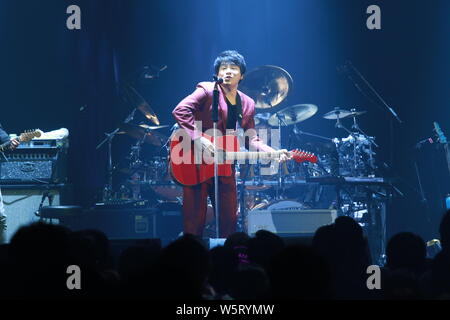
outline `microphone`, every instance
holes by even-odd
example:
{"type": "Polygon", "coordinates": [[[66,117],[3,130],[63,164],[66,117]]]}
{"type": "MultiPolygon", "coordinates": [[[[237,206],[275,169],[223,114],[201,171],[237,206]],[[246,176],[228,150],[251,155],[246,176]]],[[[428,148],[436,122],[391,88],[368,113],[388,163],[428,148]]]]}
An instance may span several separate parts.
{"type": "Polygon", "coordinates": [[[223,81],[223,78],[218,77],[214,75],[213,76],[213,81],[214,81],[219,84],[222,83],[223,83],[224,79],[223,81]]]}

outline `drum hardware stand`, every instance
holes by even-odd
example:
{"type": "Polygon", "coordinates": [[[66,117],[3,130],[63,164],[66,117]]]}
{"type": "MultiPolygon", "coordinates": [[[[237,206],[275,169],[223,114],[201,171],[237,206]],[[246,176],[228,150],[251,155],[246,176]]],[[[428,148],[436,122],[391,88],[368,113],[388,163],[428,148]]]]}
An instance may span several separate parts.
{"type": "Polygon", "coordinates": [[[379,147],[375,142],[373,138],[368,136],[359,126],[357,123],[356,118],[357,114],[356,113],[356,108],[355,110],[354,108],[349,110],[353,113],[352,119],[353,117],[353,122],[352,129],[354,129],[356,130],[363,135],[370,144],[370,152],[369,157],[370,165],[372,169],[375,169],[375,167],[372,150],[372,145],[376,147],[377,148],[379,147]]]}
{"type": "Polygon", "coordinates": [[[374,146],[378,148],[379,146],[374,142],[372,138],[367,135],[359,126],[357,123],[356,118],[356,109],[352,109],[350,110],[353,114],[352,119],[353,117],[353,122],[352,129],[354,129],[358,131],[360,133],[369,141],[371,145],[373,144],[374,146]]]}
{"type": "Polygon", "coordinates": [[[37,211],[35,211],[35,215],[39,217],[42,220],[40,213],[43,206],[46,198],[48,198],[49,207],[53,205],[54,196],[52,193],[51,195],[49,183],[46,183],[45,190],[42,195],[42,197],[37,211]]]}
{"type": "Polygon", "coordinates": [[[357,136],[356,138],[355,133],[346,128],[341,122],[339,117],[340,113],[339,108],[335,108],[336,118],[336,122],[335,127],[340,129],[344,129],[353,139],[353,161],[352,176],[355,176],[357,168],[357,164],[356,147],[356,142],[357,136]]]}
{"type": "Polygon", "coordinates": [[[340,216],[345,214],[342,209],[346,201],[342,198],[342,192],[347,193],[350,202],[349,211],[345,215],[349,215],[354,219],[351,215],[354,214],[354,202],[358,202],[365,205],[367,212],[367,219],[363,218],[367,223],[367,234],[371,248],[370,251],[374,254],[373,258],[373,262],[382,266],[385,264],[386,230],[386,204],[392,196],[392,192],[388,191],[391,185],[387,185],[389,188],[383,188],[386,192],[385,194],[379,191],[371,189],[370,187],[362,185],[360,186],[366,195],[365,200],[357,200],[352,198],[353,189],[359,187],[356,185],[354,186],[350,185],[345,189],[345,183],[338,183],[336,188],[337,192],[337,202],[336,206],[340,216]]]}
{"type": "MultiPolygon", "coordinates": [[[[284,181],[282,173],[282,167],[280,162],[278,162],[278,186],[276,192],[276,199],[281,199],[281,198],[282,193],[283,195],[285,190],[284,181]],[[280,193],[281,190],[281,194],[280,193]]],[[[279,113],[276,114],[276,115],[278,119],[279,141],[279,146],[281,150],[282,142],[282,137],[281,130],[282,122],[286,127],[287,125],[285,121],[285,114],[279,113]]]]}
{"type": "Polygon", "coordinates": [[[294,134],[299,135],[305,135],[314,137],[328,141],[333,141],[333,139],[331,138],[326,137],[311,133],[299,130],[297,126],[297,124],[295,124],[293,130],[294,134]]]}
{"type": "MultiPolygon", "coordinates": [[[[120,128],[116,128],[113,132],[109,133],[105,133],[106,137],[98,146],[97,144],[96,150],[98,150],[104,143],[108,142],[108,178],[107,183],[104,188],[103,201],[107,201],[112,199],[113,181],[113,171],[114,169],[112,163],[112,141],[115,136],[120,130],[120,128]]],[[[134,116],[137,109],[135,107],[132,112],[128,115],[124,122],[124,123],[128,123],[134,119],[134,116]]]]}

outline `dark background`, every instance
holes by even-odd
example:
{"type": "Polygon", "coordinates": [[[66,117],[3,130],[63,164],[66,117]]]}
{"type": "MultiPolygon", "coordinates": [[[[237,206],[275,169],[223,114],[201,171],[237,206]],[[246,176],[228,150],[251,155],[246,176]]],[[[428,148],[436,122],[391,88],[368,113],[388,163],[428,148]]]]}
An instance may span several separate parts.
{"type": "MultiPolygon", "coordinates": [[[[106,181],[107,148],[95,149],[106,133],[113,131],[133,108],[121,99],[120,88],[124,83],[133,84],[154,109],[163,124],[174,124],[171,111],[178,101],[193,90],[197,82],[211,79],[213,59],[223,50],[236,49],[246,57],[248,70],[263,65],[277,65],[288,71],[294,80],[293,90],[279,108],[301,103],[311,103],[318,106],[319,113],[299,125],[302,130],[332,137],[346,137],[346,133],[335,128],[333,121],[323,119],[322,115],[338,106],[345,109],[356,108],[369,111],[360,120],[360,126],[370,135],[375,137],[378,144],[377,159],[391,167],[389,175],[396,177],[396,186],[405,196],[394,199],[388,214],[388,232],[415,231],[427,239],[435,236],[443,209],[443,195],[449,192],[449,173],[445,166],[444,153],[435,145],[425,145],[418,153],[413,147],[417,141],[433,136],[433,121],[438,121],[445,134],[450,131],[449,81],[450,51],[448,10],[450,3],[444,0],[427,1],[293,0],[188,0],[143,1],[133,0],[48,0],[44,1],[0,0],[0,94],[1,122],[9,133],[19,133],[25,129],[38,127],[45,131],[66,127],[70,132],[70,180],[75,186],[75,202],[88,207],[95,201],[106,181]],[[384,107],[376,104],[360,93],[345,75],[337,72],[337,67],[350,60],[390,106],[394,108],[404,123],[399,124],[384,107]],[[81,30],[66,29],[67,7],[73,3],[81,7],[81,30]],[[381,30],[366,29],[367,7],[373,3],[381,7],[381,30]],[[138,76],[144,65],[168,66],[158,79],[148,80],[138,76]],[[418,164],[429,209],[422,203],[413,162],[418,164]]],[[[118,164],[126,155],[133,140],[125,136],[117,136],[113,143],[113,163],[118,164]]]]}

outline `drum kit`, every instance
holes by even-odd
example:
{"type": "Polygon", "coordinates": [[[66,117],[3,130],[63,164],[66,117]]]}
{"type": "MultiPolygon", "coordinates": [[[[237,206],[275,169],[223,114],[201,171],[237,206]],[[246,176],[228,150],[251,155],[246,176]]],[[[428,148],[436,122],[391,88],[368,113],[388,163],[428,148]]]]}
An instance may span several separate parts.
{"type": "MultiPolygon", "coordinates": [[[[264,66],[251,71],[242,82],[240,87],[242,91],[252,97],[256,103],[256,108],[255,122],[256,128],[269,130],[278,128],[279,147],[284,147],[281,143],[281,130],[288,131],[289,141],[294,137],[306,136],[314,138],[318,142],[306,142],[301,145],[291,145],[287,147],[298,147],[315,153],[319,159],[318,163],[305,163],[299,164],[292,162],[283,163],[281,170],[274,170],[278,173],[273,175],[262,175],[263,165],[243,165],[239,168],[237,184],[241,185],[240,192],[246,196],[241,201],[241,211],[283,206],[288,204],[298,208],[316,208],[321,205],[329,206],[331,204],[319,204],[317,188],[309,186],[306,182],[310,177],[374,177],[377,170],[374,150],[377,146],[374,137],[367,136],[359,127],[357,119],[367,112],[354,109],[349,110],[336,108],[324,114],[323,119],[336,121],[335,127],[346,132],[349,136],[341,138],[329,138],[313,133],[301,131],[299,124],[315,115],[318,111],[318,107],[313,104],[297,104],[279,109],[278,105],[283,102],[290,92],[293,83],[292,78],[287,71],[275,66],[264,66]],[[348,119],[353,119],[351,130],[342,123],[348,119]]],[[[267,144],[271,144],[270,136],[273,140],[274,135],[268,134],[267,144]]]]}
{"type": "MultiPolygon", "coordinates": [[[[377,145],[374,138],[367,135],[359,127],[357,119],[367,113],[360,110],[335,108],[323,115],[323,119],[336,121],[335,127],[346,132],[347,136],[342,138],[329,138],[314,133],[301,131],[299,124],[311,118],[317,113],[319,108],[313,104],[296,104],[282,108],[278,108],[292,90],[293,80],[287,71],[279,67],[267,65],[257,68],[249,72],[242,82],[239,89],[254,99],[256,108],[255,123],[256,129],[278,130],[279,135],[268,134],[268,145],[276,145],[270,139],[277,139],[278,146],[283,147],[280,133],[289,131],[289,142],[292,137],[309,136],[321,142],[306,142],[302,145],[295,146],[315,153],[319,159],[319,163],[304,163],[286,162],[281,165],[281,170],[275,170],[276,174],[261,174],[270,171],[267,164],[245,164],[237,166],[237,180],[241,213],[255,209],[284,206],[288,204],[298,208],[314,208],[318,202],[318,190],[305,183],[307,178],[329,176],[370,177],[376,174],[375,149],[377,145]],[[343,119],[353,119],[351,130],[344,126],[343,119]]],[[[157,201],[182,203],[182,187],[173,182],[169,174],[167,156],[169,138],[161,133],[161,130],[170,126],[161,124],[156,114],[142,96],[132,86],[127,86],[125,92],[126,100],[133,108],[132,113],[100,144],[109,143],[109,158],[108,166],[109,180],[103,196],[103,201],[120,198],[139,200],[147,198],[146,192],[151,192],[157,201]],[[112,165],[111,154],[111,141],[116,134],[129,136],[134,140],[124,166],[116,168],[112,165]],[[112,177],[117,171],[125,176],[117,194],[113,192],[112,177]],[[143,150],[149,148],[158,150],[158,155],[150,157],[143,157],[143,150]],[[144,117],[145,122],[135,123],[135,112],[140,112],[144,117]]],[[[244,214],[241,214],[240,225],[243,229],[244,214]]]]}
{"type": "Polygon", "coordinates": [[[105,203],[121,203],[126,201],[144,203],[139,200],[149,200],[148,192],[152,193],[151,198],[156,198],[161,201],[180,201],[182,194],[182,189],[172,181],[169,174],[166,147],[169,141],[168,137],[160,132],[161,129],[168,128],[170,125],[161,125],[157,115],[143,97],[132,86],[128,85],[123,88],[123,97],[127,104],[132,106],[133,110],[123,122],[119,124],[118,128],[111,133],[106,134],[107,138],[97,146],[98,150],[104,143],[108,142],[108,183],[104,188],[101,200],[105,203]],[[118,166],[113,166],[111,148],[112,139],[117,135],[124,135],[132,138],[135,142],[131,145],[129,154],[120,161],[118,166]],[[118,173],[120,177],[120,186],[117,191],[113,187],[113,176],[117,176],[118,173]],[[135,122],[136,112],[140,113],[143,117],[143,121],[135,122]],[[159,155],[153,155],[149,158],[143,154],[150,150],[159,155]]]}

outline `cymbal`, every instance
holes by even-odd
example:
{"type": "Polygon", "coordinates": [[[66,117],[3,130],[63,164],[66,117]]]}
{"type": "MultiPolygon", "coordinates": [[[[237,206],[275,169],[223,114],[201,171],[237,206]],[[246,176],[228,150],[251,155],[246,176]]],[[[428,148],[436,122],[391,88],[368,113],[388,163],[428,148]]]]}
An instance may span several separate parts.
{"type": "Polygon", "coordinates": [[[144,124],[140,124],[139,126],[145,129],[150,130],[155,130],[163,128],[169,127],[169,125],[163,125],[155,126],[151,126],[144,124]]]}
{"type": "Polygon", "coordinates": [[[249,72],[244,78],[240,86],[240,89],[255,100],[255,107],[258,109],[269,109],[281,103],[287,96],[292,87],[293,81],[289,73],[285,70],[279,67],[270,65],[266,65],[257,68],[249,72]]]}
{"type": "Polygon", "coordinates": [[[131,85],[127,85],[124,89],[126,95],[125,99],[135,108],[139,110],[146,118],[152,122],[157,125],[161,125],[160,124],[159,120],[155,113],[146,101],[131,85]]]}
{"type": "MultiPolygon", "coordinates": [[[[160,147],[164,145],[168,138],[165,136],[157,132],[152,130],[144,127],[152,127],[150,126],[142,125],[138,125],[125,123],[120,126],[120,130],[117,134],[126,134],[136,139],[141,140],[145,143],[160,147]]],[[[159,126],[156,128],[163,127],[168,127],[166,126],[159,126]]]]}
{"type": "Polygon", "coordinates": [[[279,121],[278,117],[281,116],[283,121],[281,123],[282,126],[286,126],[295,124],[305,120],[313,116],[317,112],[318,108],[316,105],[310,104],[297,104],[299,105],[294,105],[283,109],[274,114],[269,118],[268,123],[272,126],[278,126],[279,121]]]}
{"type": "Polygon", "coordinates": [[[362,115],[368,111],[357,111],[354,109],[353,109],[350,111],[342,109],[336,108],[334,110],[327,113],[323,116],[323,118],[332,120],[340,119],[342,119],[350,116],[350,117],[362,115]]]}

